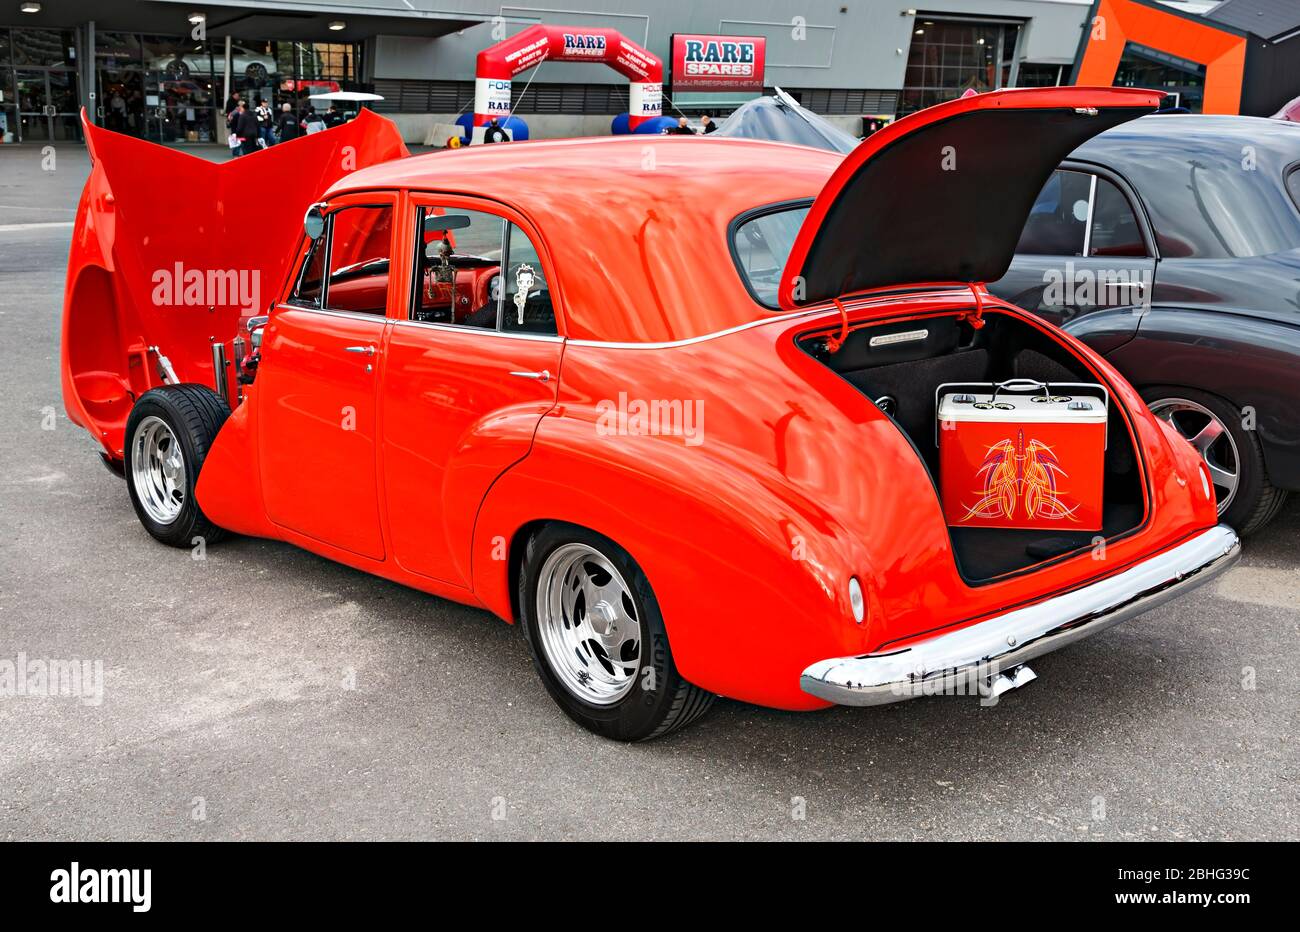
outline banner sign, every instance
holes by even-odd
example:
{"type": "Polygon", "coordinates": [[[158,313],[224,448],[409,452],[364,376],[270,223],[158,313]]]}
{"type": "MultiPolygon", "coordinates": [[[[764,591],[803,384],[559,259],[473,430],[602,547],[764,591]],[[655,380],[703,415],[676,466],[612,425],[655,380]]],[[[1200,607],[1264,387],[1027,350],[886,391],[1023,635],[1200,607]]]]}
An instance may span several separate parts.
{"type": "Polygon", "coordinates": [[[764,85],[765,37],[681,34],[674,34],[672,38],[672,86],[674,90],[707,91],[761,91],[764,85]]]}

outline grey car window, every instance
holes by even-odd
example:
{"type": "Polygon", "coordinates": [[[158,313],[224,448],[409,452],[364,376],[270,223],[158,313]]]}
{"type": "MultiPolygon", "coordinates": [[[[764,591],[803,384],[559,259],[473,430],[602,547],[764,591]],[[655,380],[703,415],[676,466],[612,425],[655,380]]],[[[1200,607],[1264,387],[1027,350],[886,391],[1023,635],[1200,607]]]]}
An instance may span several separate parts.
{"type": "Polygon", "coordinates": [[[1076,171],[1058,170],[1053,173],[1040,192],[1030,212],[1016,249],[1018,254],[1065,256],[1079,256],[1083,253],[1090,195],[1091,175],[1076,171]]]}
{"type": "Polygon", "coordinates": [[[1279,177],[1262,164],[1255,165],[1246,153],[1217,151],[1207,146],[1189,156],[1187,150],[1140,140],[1137,151],[1126,152],[1126,175],[1146,204],[1162,258],[1228,258],[1264,255],[1300,248],[1300,214],[1279,189],[1279,177]]]}

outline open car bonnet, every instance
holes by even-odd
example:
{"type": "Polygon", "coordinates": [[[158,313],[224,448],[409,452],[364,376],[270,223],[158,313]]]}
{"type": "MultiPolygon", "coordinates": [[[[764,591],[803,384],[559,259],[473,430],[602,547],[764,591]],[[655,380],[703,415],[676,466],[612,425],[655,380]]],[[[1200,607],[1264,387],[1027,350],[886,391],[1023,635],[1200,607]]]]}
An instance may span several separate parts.
{"type": "Polygon", "coordinates": [[[1010,265],[1023,225],[1041,188],[1064,157],[1088,139],[1112,127],[1153,111],[1164,93],[1139,89],[1057,87],[998,91],[958,99],[913,113],[871,136],[848,155],[818,195],[797,236],[780,282],[779,302],[787,310],[881,287],[944,282],[980,283],[1000,279],[1010,265]]]}
{"type": "Polygon", "coordinates": [[[214,162],[95,126],[82,112],[82,123],[93,166],[79,202],[66,281],[62,341],[64,399],[70,417],[98,437],[109,457],[120,461],[126,419],[137,396],[158,383],[162,357],[168,360],[176,381],[214,385],[213,340],[228,342],[240,332],[241,321],[263,312],[275,298],[303,237],[303,212],[332,184],[355,169],[408,155],[395,124],[364,109],[352,122],[233,160],[214,162]]]}

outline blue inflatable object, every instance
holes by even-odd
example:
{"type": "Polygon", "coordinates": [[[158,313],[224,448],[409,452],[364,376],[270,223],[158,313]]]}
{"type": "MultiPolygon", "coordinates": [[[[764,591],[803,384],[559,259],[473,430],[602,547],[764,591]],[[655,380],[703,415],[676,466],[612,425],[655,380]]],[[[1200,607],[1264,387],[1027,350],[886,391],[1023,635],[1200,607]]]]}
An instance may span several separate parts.
{"type": "MultiPolygon", "coordinates": [[[[529,139],[529,129],[527,123],[522,118],[511,116],[499,124],[510,132],[513,141],[524,141],[529,139]]],[[[474,115],[467,112],[459,116],[454,123],[462,129],[461,139],[463,144],[468,144],[472,141],[474,115]]]]}
{"type": "Polygon", "coordinates": [[[666,129],[676,125],[678,121],[671,117],[661,116],[646,121],[634,130],[630,130],[630,115],[625,112],[615,116],[611,123],[611,132],[615,135],[625,135],[630,133],[658,135],[666,129]]]}
{"type": "Polygon", "coordinates": [[[461,138],[462,144],[468,144],[472,133],[473,121],[473,114],[468,112],[460,115],[454,123],[462,129],[461,138]]]}
{"type": "Polygon", "coordinates": [[[525,141],[529,139],[529,129],[527,123],[522,119],[515,116],[510,116],[502,124],[511,134],[513,141],[525,141]]]}
{"type": "Polygon", "coordinates": [[[636,134],[644,134],[657,135],[662,134],[665,130],[676,126],[678,122],[676,118],[665,116],[660,116],[644,122],[633,131],[636,134]]]}

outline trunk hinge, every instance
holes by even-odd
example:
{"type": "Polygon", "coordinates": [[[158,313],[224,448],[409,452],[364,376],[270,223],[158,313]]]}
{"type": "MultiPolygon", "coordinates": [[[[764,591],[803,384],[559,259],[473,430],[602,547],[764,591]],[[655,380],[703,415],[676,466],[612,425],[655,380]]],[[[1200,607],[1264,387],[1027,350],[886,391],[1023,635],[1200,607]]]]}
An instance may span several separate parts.
{"type": "Polygon", "coordinates": [[[983,311],[983,302],[981,292],[985,284],[981,282],[971,282],[969,286],[975,302],[975,308],[970,311],[966,311],[959,315],[958,320],[968,323],[975,331],[980,329],[986,324],[982,317],[983,311]]]}
{"type": "Polygon", "coordinates": [[[838,336],[827,337],[825,345],[826,351],[832,354],[839,352],[848,336],[849,326],[847,310],[840,299],[837,297],[832,299],[841,316],[841,328],[838,336]]]}

